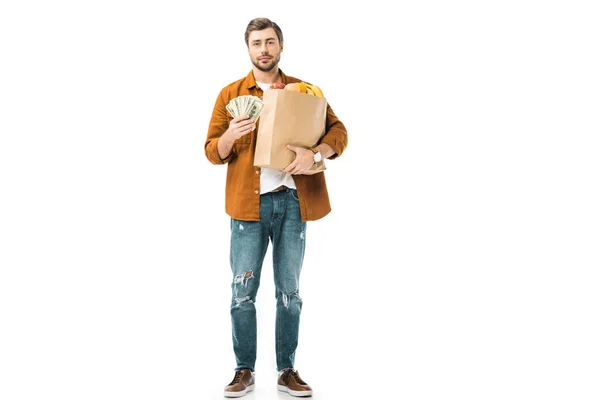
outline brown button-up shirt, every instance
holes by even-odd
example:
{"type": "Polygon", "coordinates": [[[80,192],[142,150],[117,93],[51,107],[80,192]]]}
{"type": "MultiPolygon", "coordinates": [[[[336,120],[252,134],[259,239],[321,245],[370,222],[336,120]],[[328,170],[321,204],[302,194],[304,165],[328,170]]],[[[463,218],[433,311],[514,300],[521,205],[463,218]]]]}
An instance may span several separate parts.
{"type": "MultiPolygon", "coordinates": [[[[222,89],[216,101],[209,126],[205,147],[205,152],[209,161],[214,164],[228,164],[226,184],[225,210],[227,214],[233,218],[241,220],[260,221],[260,174],[261,168],[254,165],[255,148],[260,117],[256,124],[256,129],[236,140],[231,152],[225,159],[221,159],[217,147],[218,140],[226,132],[233,117],[226,111],[226,106],[231,99],[244,95],[252,95],[262,98],[264,92],[256,83],[252,70],[247,76],[228,85],[222,89]]],[[[319,220],[331,211],[324,172],[311,175],[292,175],[295,183],[300,204],[301,215],[302,221],[319,220]]],[[[329,159],[333,159],[341,155],[347,145],[347,132],[345,127],[327,104],[326,133],[319,143],[326,143],[333,149],[334,153],[329,159]]],[[[301,80],[287,75],[279,68],[283,83],[301,82],[301,80]]]]}

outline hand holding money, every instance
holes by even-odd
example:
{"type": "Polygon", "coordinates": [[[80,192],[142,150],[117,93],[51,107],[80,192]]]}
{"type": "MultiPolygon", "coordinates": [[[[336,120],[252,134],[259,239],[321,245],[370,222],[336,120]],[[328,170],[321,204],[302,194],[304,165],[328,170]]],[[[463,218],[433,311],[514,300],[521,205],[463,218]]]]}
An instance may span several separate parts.
{"type": "Polygon", "coordinates": [[[244,96],[239,96],[231,100],[226,107],[228,111],[234,118],[244,114],[249,116],[255,123],[260,115],[264,107],[262,100],[256,96],[242,95],[244,96]]]}
{"type": "Polygon", "coordinates": [[[255,122],[247,115],[241,115],[234,118],[230,123],[229,127],[223,136],[236,140],[242,136],[251,132],[255,127],[255,122]]]}

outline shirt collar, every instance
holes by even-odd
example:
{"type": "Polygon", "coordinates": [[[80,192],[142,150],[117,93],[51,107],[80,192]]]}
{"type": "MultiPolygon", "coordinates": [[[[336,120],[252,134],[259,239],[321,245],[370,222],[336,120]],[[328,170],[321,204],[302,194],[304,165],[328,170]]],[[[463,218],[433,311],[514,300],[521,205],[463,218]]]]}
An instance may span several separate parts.
{"type": "MultiPolygon", "coordinates": [[[[245,86],[249,89],[251,89],[258,86],[256,82],[255,78],[253,74],[253,70],[251,70],[245,79],[245,86]]],[[[288,83],[288,78],[284,73],[279,67],[279,72],[281,76],[283,83],[286,84],[288,83]]]]}

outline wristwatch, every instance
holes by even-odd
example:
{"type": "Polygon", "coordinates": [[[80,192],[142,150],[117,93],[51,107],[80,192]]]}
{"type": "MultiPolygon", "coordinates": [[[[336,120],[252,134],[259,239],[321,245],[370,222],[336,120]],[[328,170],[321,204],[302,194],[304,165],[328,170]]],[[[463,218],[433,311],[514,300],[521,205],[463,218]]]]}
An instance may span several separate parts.
{"type": "Polygon", "coordinates": [[[322,160],[322,156],[319,150],[315,147],[310,149],[314,154],[313,156],[313,160],[315,164],[320,162],[322,160]]]}

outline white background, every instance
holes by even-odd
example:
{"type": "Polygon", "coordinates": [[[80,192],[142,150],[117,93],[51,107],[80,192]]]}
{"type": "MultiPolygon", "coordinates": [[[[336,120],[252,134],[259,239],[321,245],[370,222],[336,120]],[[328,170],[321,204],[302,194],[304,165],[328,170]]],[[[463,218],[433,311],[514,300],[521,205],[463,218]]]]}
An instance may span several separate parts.
{"type": "MultiPolygon", "coordinates": [[[[243,39],[246,24],[255,17],[267,16],[281,25],[286,43],[279,67],[288,74],[318,84],[349,132],[349,146],[342,157],[328,163],[327,178],[333,210],[326,218],[308,225],[306,255],[300,287],[304,303],[296,367],[315,390],[314,399],[598,399],[600,395],[599,252],[600,227],[599,152],[600,61],[598,13],[588,1],[427,1],[399,3],[368,1],[363,6],[304,1],[293,7],[286,2],[263,2],[137,1],[4,1],[0,8],[0,399],[219,399],[235,368],[230,327],[229,217],[224,212],[225,167],[208,163],[203,148],[213,104],[221,87],[248,74],[251,66],[243,39]]],[[[255,399],[288,398],[276,392],[274,346],[275,297],[269,249],[258,297],[259,337],[255,399]]]]}

